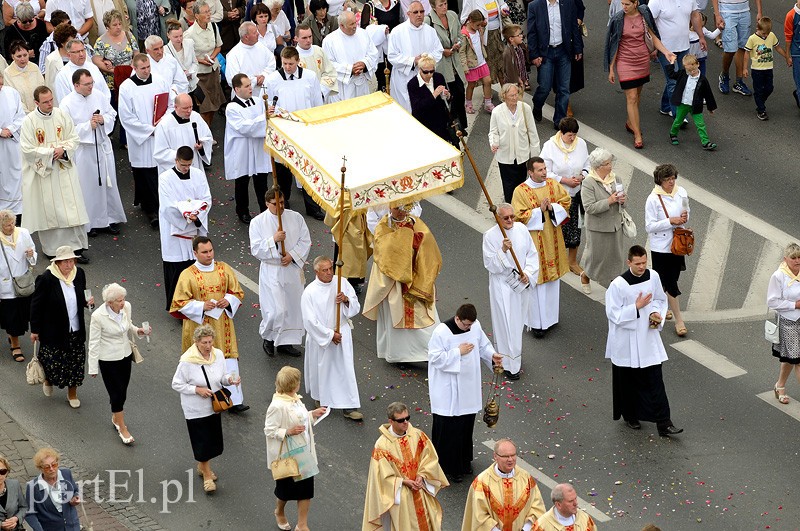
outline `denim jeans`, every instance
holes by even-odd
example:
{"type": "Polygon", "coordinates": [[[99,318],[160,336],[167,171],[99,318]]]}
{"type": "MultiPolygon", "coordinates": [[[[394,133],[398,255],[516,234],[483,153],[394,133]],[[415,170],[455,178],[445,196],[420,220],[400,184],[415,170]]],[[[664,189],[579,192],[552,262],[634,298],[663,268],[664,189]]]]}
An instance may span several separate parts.
{"type": "Polygon", "coordinates": [[[659,52],[657,56],[666,80],[665,86],[662,95],[660,107],[661,111],[666,112],[671,112],[674,118],[676,107],[671,104],[670,101],[672,95],[677,81],[669,77],[677,65],[677,69],[682,68],[682,58],[688,53],[688,49],[678,52],[673,52],[676,56],[676,60],[674,65],[669,63],[664,55],[659,52]]]}
{"type": "Polygon", "coordinates": [[[563,44],[557,47],[549,47],[537,72],[537,87],[533,97],[534,108],[541,109],[552,89],[555,93],[555,109],[553,119],[554,124],[558,124],[561,119],[566,117],[569,98],[569,91],[571,71],[571,59],[566,52],[566,48],[563,44]]]}
{"type": "Polygon", "coordinates": [[[800,56],[792,56],[793,62],[793,78],[795,86],[795,89],[800,96],[800,56]]]}
{"type": "Polygon", "coordinates": [[[773,69],[763,70],[752,69],[750,72],[753,85],[753,96],[758,112],[766,112],[765,102],[772,93],[774,89],[773,78],[773,69]]]}

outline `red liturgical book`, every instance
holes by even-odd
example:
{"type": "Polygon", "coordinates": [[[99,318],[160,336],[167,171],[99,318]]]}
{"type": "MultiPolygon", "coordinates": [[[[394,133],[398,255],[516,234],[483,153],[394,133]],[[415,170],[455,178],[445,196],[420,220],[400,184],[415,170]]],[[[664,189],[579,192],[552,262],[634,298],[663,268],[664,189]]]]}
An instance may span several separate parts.
{"type": "Polygon", "coordinates": [[[161,93],[154,96],[154,107],[153,126],[155,126],[158,122],[166,113],[168,107],[169,99],[169,93],[161,93]]]}

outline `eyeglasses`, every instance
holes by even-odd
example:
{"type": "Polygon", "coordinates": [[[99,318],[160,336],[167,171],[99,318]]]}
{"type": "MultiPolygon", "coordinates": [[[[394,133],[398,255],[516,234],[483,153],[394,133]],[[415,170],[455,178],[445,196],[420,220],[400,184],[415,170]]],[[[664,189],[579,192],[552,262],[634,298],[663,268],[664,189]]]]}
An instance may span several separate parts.
{"type": "Polygon", "coordinates": [[[419,71],[421,71],[421,73],[428,75],[426,74],[431,74],[435,72],[433,69],[429,70],[424,69],[419,71]]]}
{"type": "Polygon", "coordinates": [[[500,216],[500,219],[503,220],[512,220],[514,219],[514,215],[510,215],[508,216],[500,216]]]}
{"type": "Polygon", "coordinates": [[[424,12],[424,10],[416,10],[414,11],[410,11],[407,13],[412,14],[423,14],[424,12]]]}
{"type": "Polygon", "coordinates": [[[0,469],[0,475],[6,475],[9,471],[9,470],[5,468],[1,468],[3,469],[0,469]]]}
{"type": "Polygon", "coordinates": [[[392,418],[391,420],[394,422],[399,423],[404,423],[410,421],[410,415],[407,415],[407,416],[397,419],[392,418]]]}
{"type": "Polygon", "coordinates": [[[57,461],[52,462],[54,463],[48,464],[42,464],[40,468],[43,470],[56,469],[58,468],[59,462],[57,461]]]}

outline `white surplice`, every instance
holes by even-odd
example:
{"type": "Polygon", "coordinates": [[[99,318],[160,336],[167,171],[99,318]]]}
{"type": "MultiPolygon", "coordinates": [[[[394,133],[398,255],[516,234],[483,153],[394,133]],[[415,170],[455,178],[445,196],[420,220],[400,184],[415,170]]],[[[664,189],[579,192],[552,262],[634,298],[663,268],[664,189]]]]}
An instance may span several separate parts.
{"type": "Polygon", "coordinates": [[[80,181],[89,221],[88,229],[99,229],[107,227],[113,223],[123,223],[127,221],[120,197],[117,181],[114,154],[109,136],[114,128],[116,113],[103,93],[99,93],[93,90],[87,98],[75,92],[66,95],[59,106],[72,117],[80,143],[76,152],[74,162],[77,166],[80,181]],[[93,130],[89,122],[97,109],[103,117],[105,123],[93,130]]]}
{"type": "Polygon", "coordinates": [[[313,45],[307,50],[298,46],[297,49],[300,57],[299,66],[305,69],[313,71],[317,76],[321,86],[323,98],[327,98],[331,92],[337,93],[337,74],[333,65],[320,46],[313,45]]]}
{"type": "Polygon", "coordinates": [[[171,90],[175,95],[179,94],[188,93],[189,89],[189,83],[186,75],[182,67],[175,57],[165,53],[160,61],[155,61],[152,56],[147,55],[150,58],[151,72],[167,80],[170,85],[171,90]]]}
{"type": "Polygon", "coordinates": [[[260,98],[250,98],[248,102],[241,100],[235,95],[225,109],[226,120],[224,144],[224,163],[226,180],[232,180],[245,176],[270,173],[269,159],[263,147],[266,134],[266,123],[264,101],[260,98]]]}
{"type": "Polygon", "coordinates": [[[668,308],[667,297],[662,287],[659,275],[653,270],[649,270],[650,279],[631,286],[623,275],[616,277],[610,284],[605,296],[606,308],[609,329],[605,357],[618,367],[643,368],[660,364],[668,359],[660,336],[660,332],[666,319],[666,313],[668,308]],[[652,294],[652,302],[637,311],[635,303],[640,294],[645,295],[652,294]],[[654,312],[661,316],[661,322],[657,328],[649,328],[649,315],[654,312]]]}
{"type": "MultiPolygon", "coordinates": [[[[247,75],[251,82],[254,97],[261,98],[264,84],[257,84],[257,75],[266,77],[277,69],[274,53],[262,42],[257,42],[253,45],[249,45],[239,42],[228,53],[225,57],[226,61],[225,76],[229,86],[233,87],[233,78],[236,74],[243,73],[247,75]]],[[[268,93],[270,101],[274,95],[268,93]]],[[[232,89],[231,96],[235,94],[232,89]]]]}
{"type": "Polygon", "coordinates": [[[390,80],[390,92],[395,101],[411,113],[411,108],[407,86],[408,82],[420,72],[415,63],[415,58],[424,52],[432,56],[437,63],[441,60],[443,53],[443,48],[436,31],[432,26],[422,23],[417,28],[407,20],[390,31],[388,45],[388,60],[392,65],[392,72],[390,80]]]}
{"type": "Polygon", "coordinates": [[[259,301],[262,318],[259,329],[260,334],[263,339],[274,341],[275,346],[301,344],[303,333],[303,323],[301,307],[301,299],[305,282],[303,270],[311,247],[310,235],[303,216],[293,210],[284,210],[282,214],[282,227],[286,234],[284,245],[287,254],[292,255],[293,261],[287,266],[281,266],[281,251],[280,244],[275,242],[274,234],[278,229],[277,216],[267,210],[252,219],[249,228],[251,254],[260,260],[259,279],[259,301]]]}
{"type": "Polygon", "coordinates": [[[328,103],[339,101],[365,95],[371,92],[369,81],[375,73],[378,61],[378,52],[365,30],[358,28],[353,36],[347,35],[338,29],[327,36],[322,43],[323,51],[335,68],[337,75],[337,93],[328,95],[328,103]],[[353,64],[360,61],[367,66],[364,72],[356,77],[352,75],[353,64]]]}
{"type": "Polygon", "coordinates": [[[322,90],[318,78],[314,72],[298,67],[293,74],[286,73],[282,68],[270,74],[265,81],[265,88],[271,105],[273,97],[278,96],[277,106],[281,109],[292,112],[322,105],[322,90]]]}
{"type": "Polygon", "coordinates": [[[301,301],[303,322],[306,333],[304,371],[306,391],[314,399],[319,401],[321,405],[335,409],[360,409],[360,402],[353,360],[353,345],[350,319],[360,312],[360,304],[353,288],[346,280],[342,282],[342,291],[349,300],[349,304],[342,303],[340,309],[340,326],[341,342],[338,346],[332,342],[335,327],[337,284],[336,278],[327,284],[317,278],[304,289],[301,301]]]}
{"type": "Polygon", "coordinates": [[[23,109],[19,93],[11,87],[0,87],[0,129],[7,128],[13,135],[9,138],[0,138],[0,157],[4,163],[0,165],[0,209],[10,209],[16,214],[22,214],[22,160],[19,141],[21,127],[26,115],[23,109]]]}
{"type": "Polygon", "coordinates": [[[512,275],[516,267],[510,251],[502,252],[503,237],[498,225],[494,226],[484,233],[483,242],[483,263],[489,274],[489,292],[493,334],[499,351],[503,356],[503,368],[512,373],[518,373],[521,367],[522,339],[525,317],[531,297],[530,293],[535,287],[539,266],[538,253],[527,229],[522,223],[515,222],[511,229],[507,229],[506,233],[512,244],[512,248],[523,270],[529,280],[529,285],[521,292],[516,292],[505,280],[512,275]]]}
{"type": "Polygon", "coordinates": [[[161,254],[163,262],[181,262],[193,259],[192,238],[199,235],[204,236],[208,234],[208,215],[212,205],[212,197],[205,174],[195,168],[190,168],[188,179],[181,179],[174,167],[160,174],[158,183],[161,254]],[[196,211],[201,226],[197,227],[193,221],[189,221],[184,213],[196,211]],[[203,202],[207,207],[202,208],[203,202]]]}
{"type": "Polygon", "coordinates": [[[480,322],[476,318],[469,331],[454,334],[445,322],[437,325],[429,342],[428,373],[428,382],[432,414],[445,416],[457,416],[475,414],[483,408],[482,394],[481,361],[491,369],[495,350],[482,328],[480,322]],[[462,356],[459,347],[462,343],[471,343],[474,347],[470,353],[462,356]]]}
{"type": "Polygon", "coordinates": [[[97,66],[87,57],[83,65],[79,66],[69,60],[58,73],[54,81],[53,89],[55,101],[58,105],[66,95],[74,91],[74,85],[72,81],[73,73],[77,70],[82,68],[88,70],[94,81],[94,90],[105,95],[110,103],[111,94],[109,90],[105,79],[97,66]]]}
{"type": "Polygon", "coordinates": [[[158,173],[162,173],[175,165],[177,150],[184,145],[194,149],[194,155],[191,166],[201,171],[205,176],[205,170],[203,164],[211,164],[213,136],[211,130],[198,112],[192,111],[189,118],[189,122],[180,123],[174,112],[167,112],[155,128],[154,141],[154,158],[158,165],[158,173]],[[197,125],[197,136],[204,147],[202,156],[194,147],[196,142],[193,123],[197,125]]]}
{"type": "MultiPolygon", "coordinates": [[[[145,83],[135,75],[120,84],[118,112],[120,122],[125,129],[128,140],[128,157],[132,168],[153,168],[159,166],[154,158],[154,129],[153,123],[154,111],[154,97],[159,94],[170,92],[169,84],[164,78],[152,73],[148,84],[138,84],[133,80],[134,76],[139,83],[145,83]]],[[[169,107],[165,116],[172,112],[173,98],[170,99],[169,107]]]]}

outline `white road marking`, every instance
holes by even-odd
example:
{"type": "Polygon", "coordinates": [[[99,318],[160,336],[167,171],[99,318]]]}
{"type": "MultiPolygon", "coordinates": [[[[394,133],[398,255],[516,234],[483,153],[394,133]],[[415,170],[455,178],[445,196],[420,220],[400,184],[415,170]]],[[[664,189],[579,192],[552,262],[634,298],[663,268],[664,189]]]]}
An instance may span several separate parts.
{"type": "Polygon", "coordinates": [[[239,271],[231,267],[238,280],[240,284],[248,289],[252,292],[258,295],[259,289],[258,283],[252,280],[239,271]]]}
{"type": "Polygon", "coordinates": [[[758,261],[757,263],[743,307],[763,307],[766,314],[766,295],[767,287],[770,277],[781,261],[783,257],[783,248],[775,243],[770,241],[764,240],[758,261]]]}
{"type": "MultiPolygon", "coordinates": [[[[518,456],[517,461],[517,465],[527,471],[537,482],[546,486],[551,490],[559,483],[553,480],[548,476],[518,456]]],[[[585,511],[597,522],[609,522],[611,518],[582,498],[578,497],[579,506],[585,511]]],[[[496,441],[491,439],[483,442],[483,445],[493,451],[494,445],[496,441]]]]}
{"type": "Polygon", "coordinates": [[[725,356],[714,351],[694,340],[686,340],[673,343],[670,346],[714,372],[727,379],[740,376],[747,374],[746,370],[732,362],[725,356]]]}
{"type": "Polygon", "coordinates": [[[789,404],[782,404],[778,402],[774,395],[774,391],[771,390],[755,395],[759,398],[786,414],[799,421],[800,421],[800,402],[791,398],[789,404]]]}
{"type": "Polygon", "coordinates": [[[715,309],[722,283],[733,231],[734,224],[731,219],[713,210],[709,222],[709,227],[702,242],[699,242],[700,255],[697,264],[694,280],[687,304],[687,309],[700,312],[711,311],[715,309]]]}

